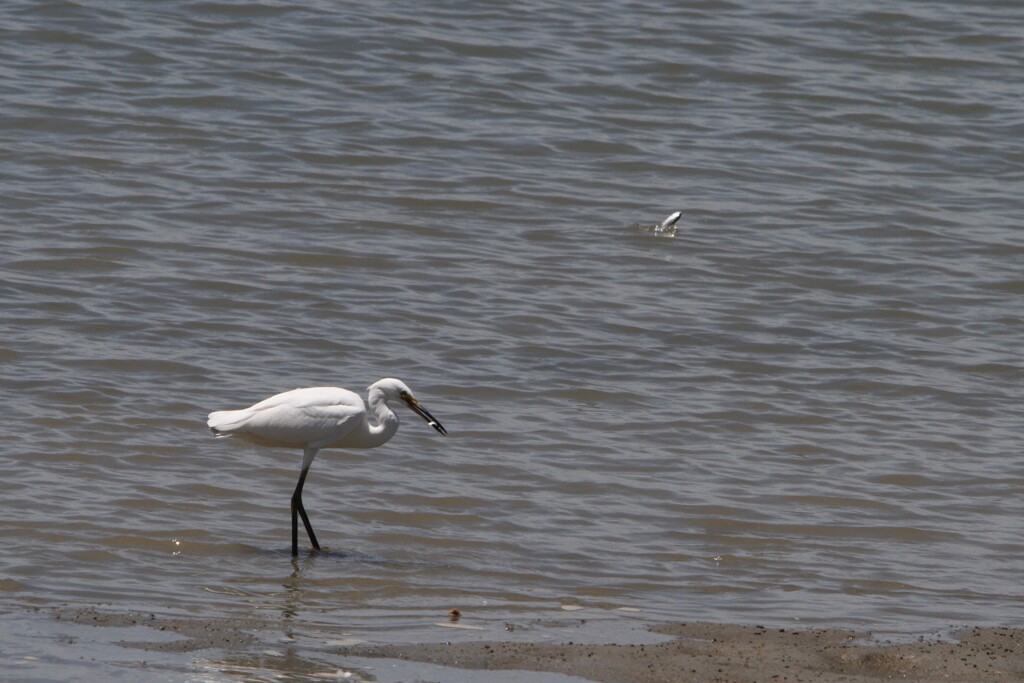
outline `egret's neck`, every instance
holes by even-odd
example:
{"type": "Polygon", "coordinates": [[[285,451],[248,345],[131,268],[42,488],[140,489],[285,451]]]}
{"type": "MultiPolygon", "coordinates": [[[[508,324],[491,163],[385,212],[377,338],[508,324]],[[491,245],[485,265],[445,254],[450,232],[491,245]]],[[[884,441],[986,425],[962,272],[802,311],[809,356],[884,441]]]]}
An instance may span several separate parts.
{"type": "Polygon", "coordinates": [[[368,436],[368,447],[374,447],[382,445],[391,439],[397,431],[399,426],[399,418],[388,406],[379,393],[371,391],[368,398],[369,409],[375,414],[377,425],[369,425],[368,436]]]}

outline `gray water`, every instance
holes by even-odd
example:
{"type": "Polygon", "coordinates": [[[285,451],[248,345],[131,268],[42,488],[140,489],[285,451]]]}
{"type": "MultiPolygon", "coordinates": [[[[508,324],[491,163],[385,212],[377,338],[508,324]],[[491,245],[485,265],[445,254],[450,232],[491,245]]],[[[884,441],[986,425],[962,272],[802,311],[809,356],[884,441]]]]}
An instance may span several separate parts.
{"type": "MultiPolygon", "coordinates": [[[[168,615],[275,616],[372,640],[448,639],[451,629],[428,630],[455,606],[490,639],[569,604],[610,627],[663,620],[852,626],[915,633],[961,623],[1022,625],[1024,333],[1024,6],[1016,2],[695,2],[673,9],[623,2],[569,3],[94,2],[13,0],[0,6],[0,358],[1,478],[0,655],[22,659],[53,634],[24,639],[26,608],[85,605],[168,615]],[[289,503],[302,455],[211,438],[203,422],[211,409],[240,408],[294,386],[339,385],[359,391],[382,376],[401,377],[451,433],[444,439],[408,411],[394,441],[372,452],[323,451],[313,466],[303,497],[326,553],[289,558],[289,503]],[[684,213],[674,238],[644,229],[678,208],[684,213]]],[[[46,660],[110,678],[125,667],[77,654],[46,660]]]]}

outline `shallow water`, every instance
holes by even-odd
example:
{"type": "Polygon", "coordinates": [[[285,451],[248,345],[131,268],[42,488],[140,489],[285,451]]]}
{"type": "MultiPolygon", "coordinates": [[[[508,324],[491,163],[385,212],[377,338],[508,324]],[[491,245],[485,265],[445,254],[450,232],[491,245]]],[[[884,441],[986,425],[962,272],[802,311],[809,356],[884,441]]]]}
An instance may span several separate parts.
{"type": "Polygon", "coordinates": [[[918,633],[957,623],[1020,625],[1024,465],[1018,456],[1023,399],[1024,127],[1020,105],[1024,12],[1017,3],[914,3],[894,12],[882,3],[698,3],[673,12],[624,3],[439,6],[302,4],[189,2],[161,4],[14,1],[0,8],[0,62],[7,93],[0,103],[0,302],[0,384],[4,418],[0,600],[15,623],[25,607],[104,604],[113,610],[219,615],[267,612],[401,640],[459,607],[501,636],[501,625],[576,604],[612,617],[628,606],[647,619],[845,625],[918,633]],[[321,452],[303,496],[326,554],[290,561],[288,503],[301,455],[212,439],[203,423],[209,410],[240,407],[294,386],[334,384],[360,390],[382,376],[402,377],[451,434],[444,440],[410,413],[389,445],[366,453],[321,452]],[[674,238],[643,230],[677,209],[684,211],[674,238]]]}

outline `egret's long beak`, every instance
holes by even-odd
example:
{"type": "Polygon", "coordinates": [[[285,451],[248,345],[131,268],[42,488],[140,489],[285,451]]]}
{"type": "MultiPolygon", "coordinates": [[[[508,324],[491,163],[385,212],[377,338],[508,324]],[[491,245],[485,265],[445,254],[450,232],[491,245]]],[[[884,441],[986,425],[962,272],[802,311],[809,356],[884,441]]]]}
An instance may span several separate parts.
{"type": "Polygon", "coordinates": [[[443,426],[421,405],[419,401],[411,396],[403,397],[410,409],[422,418],[439,433],[446,436],[447,432],[443,426]]]}

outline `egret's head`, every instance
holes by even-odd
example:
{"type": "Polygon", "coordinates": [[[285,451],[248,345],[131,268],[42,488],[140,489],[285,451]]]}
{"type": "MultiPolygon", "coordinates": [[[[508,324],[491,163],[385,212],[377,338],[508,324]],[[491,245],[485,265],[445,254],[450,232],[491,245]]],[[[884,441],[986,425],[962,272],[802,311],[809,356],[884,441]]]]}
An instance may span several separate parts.
{"type": "Polygon", "coordinates": [[[398,400],[401,398],[403,393],[411,395],[411,391],[402,381],[392,378],[386,378],[378,381],[368,387],[368,392],[373,393],[378,393],[382,399],[387,401],[398,400]]]}
{"type": "Polygon", "coordinates": [[[420,403],[413,395],[410,389],[402,381],[392,378],[385,378],[375,383],[368,388],[370,394],[377,392],[384,401],[401,400],[414,412],[422,418],[440,434],[447,435],[447,431],[420,403]]]}

